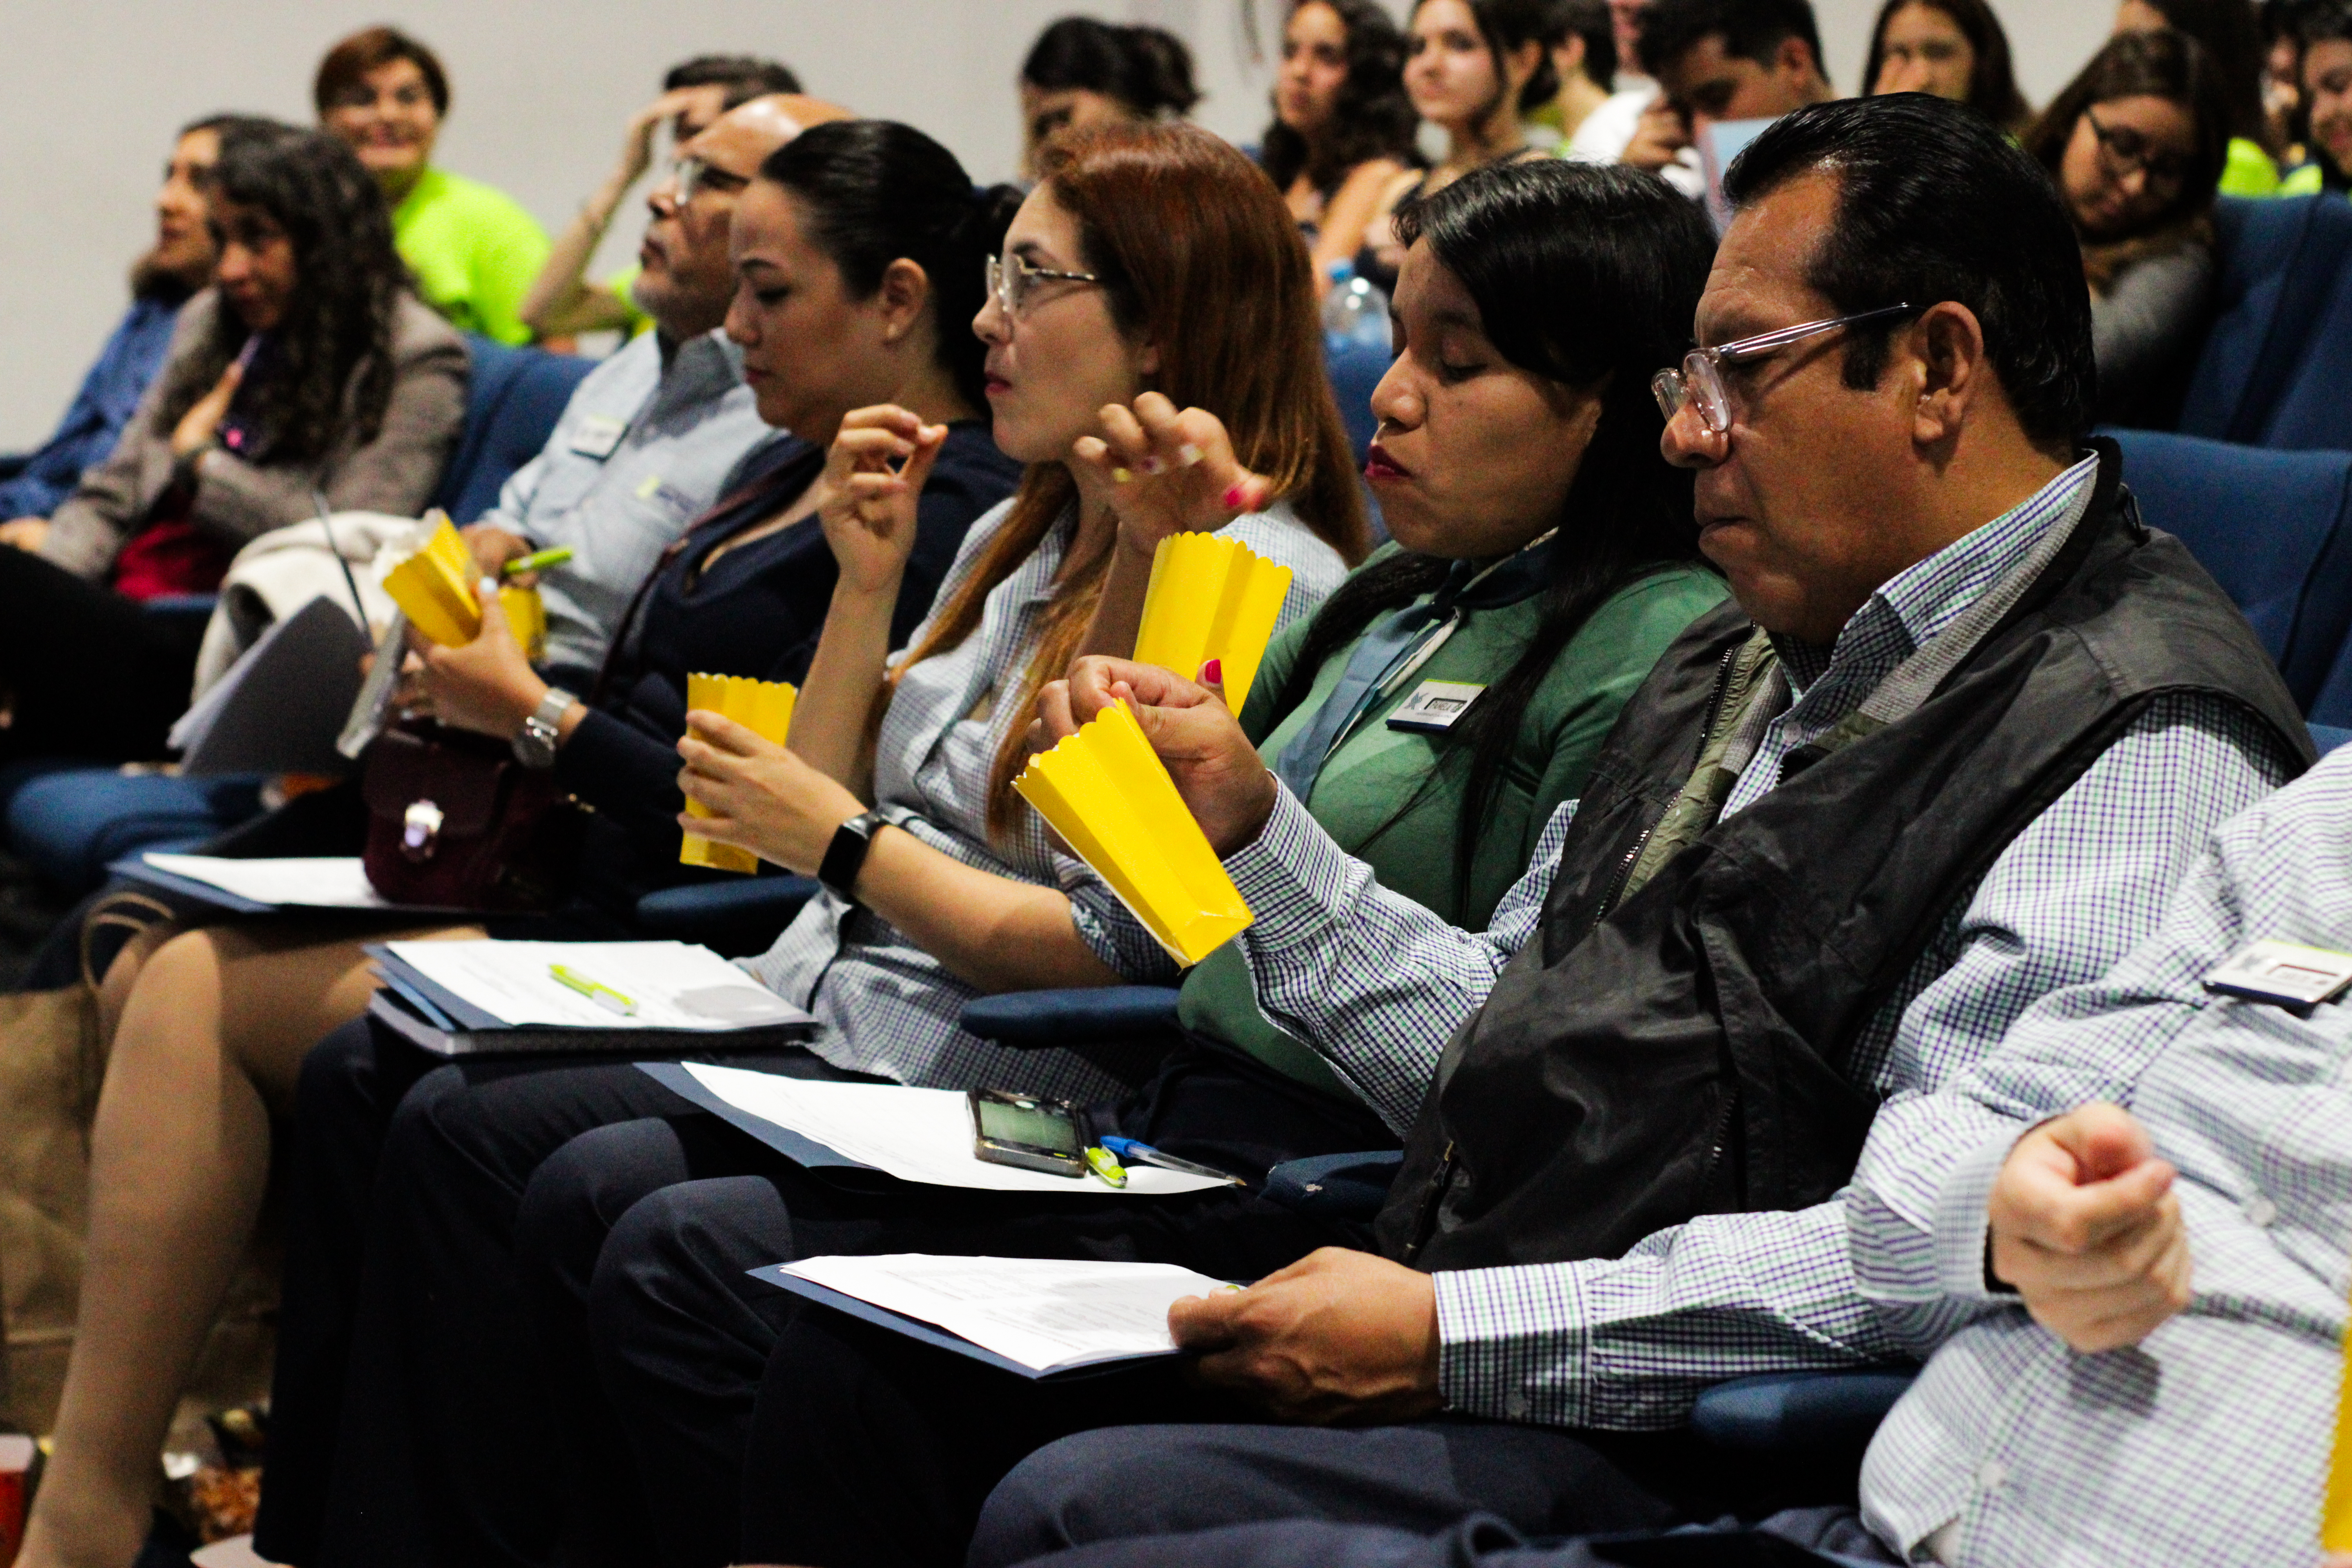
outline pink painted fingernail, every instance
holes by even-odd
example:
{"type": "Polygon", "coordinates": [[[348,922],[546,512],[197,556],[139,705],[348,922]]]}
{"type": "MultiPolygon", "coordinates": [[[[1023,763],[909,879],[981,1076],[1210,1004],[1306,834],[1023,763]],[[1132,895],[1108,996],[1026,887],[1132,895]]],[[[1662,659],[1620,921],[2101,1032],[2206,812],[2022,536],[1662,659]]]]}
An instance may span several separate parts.
{"type": "Polygon", "coordinates": [[[1246,482],[1237,481],[1224,491],[1221,498],[1222,504],[1228,509],[1238,509],[1243,507],[1248,500],[1249,488],[1246,482]]]}
{"type": "Polygon", "coordinates": [[[1164,471],[1165,464],[1157,455],[1147,455],[1139,464],[1146,474],[1157,475],[1164,471]]]}
{"type": "Polygon", "coordinates": [[[1200,671],[1200,683],[1205,685],[1222,685],[1222,658],[1213,658],[1203,663],[1200,671]]]}

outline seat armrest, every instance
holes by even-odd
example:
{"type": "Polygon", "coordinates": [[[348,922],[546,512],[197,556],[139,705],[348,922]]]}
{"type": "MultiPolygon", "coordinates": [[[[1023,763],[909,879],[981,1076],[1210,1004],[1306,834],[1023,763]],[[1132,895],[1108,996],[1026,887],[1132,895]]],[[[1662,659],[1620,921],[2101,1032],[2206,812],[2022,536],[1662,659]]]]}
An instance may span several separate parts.
{"type": "Polygon", "coordinates": [[[1771,1373],[1735,1380],[1706,1389],[1695,1403],[1690,1425],[1701,1436],[1717,1447],[1746,1451],[1778,1451],[1796,1447],[1861,1447],[1915,1380],[1916,1368],[1886,1367],[1853,1372],[1818,1372],[1771,1373]]]}
{"type": "Polygon", "coordinates": [[[1324,1219],[1369,1221],[1378,1215],[1404,1159],[1401,1150],[1334,1153],[1292,1160],[1275,1166],[1267,1176],[1266,1197],[1300,1214],[1324,1219]]]}
{"type": "Polygon", "coordinates": [[[961,1026],[976,1037],[1010,1047],[1066,1047],[1072,1044],[1125,1040],[1177,1032],[1177,989],[1173,987],[1132,985],[1012,992],[979,997],[964,1006],[961,1026]]]}
{"type": "Polygon", "coordinates": [[[765,951],[819,889],[814,879],[794,876],[770,876],[722,882],[692,883],[644,894],[635,906],[635,922],[645,936],[699,942],[728,957],[746,956],[765,951]]]}

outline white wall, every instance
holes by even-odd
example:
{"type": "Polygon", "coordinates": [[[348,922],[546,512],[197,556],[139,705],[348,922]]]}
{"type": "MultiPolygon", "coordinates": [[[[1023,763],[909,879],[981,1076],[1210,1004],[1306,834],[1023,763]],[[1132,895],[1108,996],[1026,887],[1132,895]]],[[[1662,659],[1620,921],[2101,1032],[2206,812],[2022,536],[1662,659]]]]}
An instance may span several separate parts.
{"type": "MultiPolygon", "coordinates": [[[[1251,63],[1234,0],[406,0],[394,7],[373,0],[7,0],[0,92],[0,276],[12,280],[0,325],[0,450],[29,445],[44,436],[123,302],[123,270],[150,237],[149,202],[173,128],[218,109],[307,118],[310,74],[325,45],[358,26],[393,18],[442,52],[456,91],[439,161],[507,189],[556,231],[610,163],[624,118],[651,94],[669,62],[709,49],[765,52],[790,61],[813,91],[866,113],[906,120],[940,136],[983,179],[1009,176],[1018,152],[1011,82],[1031,39],[1047,21],[1075,9],[1162,24],[1191,40],[1208,97],[1200,118],[1221,134],[1249,136],[1265,121],[1265,67],[1251,63]]],[[[2112,16],[2106,0],[1996,0],[2016,39],[2028,94],[2045,98],[2088,53],[2112,16]]],[[[1817,0],[1837,84],[1853,90],[1875,0],[1817,0]]],[[[614,265],[635,248],[635,218],[622,220],[608,245],[614,265]]],[[[1283,0],[1258,0],[1265,17],[1279,15],[1283,0]]]]}

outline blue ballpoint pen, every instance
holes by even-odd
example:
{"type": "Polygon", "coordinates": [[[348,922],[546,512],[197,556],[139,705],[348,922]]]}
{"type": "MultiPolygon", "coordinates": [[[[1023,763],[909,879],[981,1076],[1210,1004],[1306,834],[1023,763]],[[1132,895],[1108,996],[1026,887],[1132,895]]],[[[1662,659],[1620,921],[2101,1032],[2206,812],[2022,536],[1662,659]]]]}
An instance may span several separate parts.
{"type": "Polygon", "coordinates": [[[1140,1141],[1118,1135],[1102,1135],[1096,1142],[1125,1163],[1155,1166],[1191,1174],[1218,1179],[1237,1186],[1247,1185],[1244,1179],[1221,1170],[1166,1154],[1140,1141]]]}

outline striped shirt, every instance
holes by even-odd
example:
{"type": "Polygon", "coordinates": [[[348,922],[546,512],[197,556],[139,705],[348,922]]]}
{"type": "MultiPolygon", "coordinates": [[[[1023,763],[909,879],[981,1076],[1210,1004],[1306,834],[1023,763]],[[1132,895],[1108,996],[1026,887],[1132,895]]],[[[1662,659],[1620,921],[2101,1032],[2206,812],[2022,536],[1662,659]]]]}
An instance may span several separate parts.
{"type": "MultiPolygon", "coordinates": [[[[1622,1258],[1438,1274],[1441,1389],[1451,1409],[1504,1419],[1619,1429],[1676,1427],[1705,1386],[1764,1371],[1853,1366],[1899,1355],[1899,1347],[1858,1290],[1848,1262],[1843,1205],[1836,1199],[1800,1211],[1708,1215],[1648,1237],[1622,1258]]],[[[1891,1099],[1927,1092],[1987,1053],[2026,1006],[2055,988],[2094,978],[2155,926],[2166,900],[2212,826],[2275,786],[2294,766],[2249,714],[2221,698],[2187,694],[2160,698],[1960,897],[1900,986],[1863,1029],[1850,1058],[1854,1079],[1891,1099]]],[[[1259,839],[1226,862],[1258,921],[1241,936],[1266,1013],[1319,1050],[1394,1130],[1406,1131],[1419,1112],[1446,1041],[1484,1001],[1503,964],[1536,932],[1574,806],[1564,805],[1485,932],[1465,932],[1379,887],[1367,868],[1341,854],[1286,795],[1259,839]]],[[[1888,579],[1850,619],[1827,656],[1784,640],[1780,649],[1795,700],[1772,723],[1726,805],[1727,816],[1753,805],[1777,782],[1786,753],[1827,733],[1916,648],[1947,626],[2053,528],[2072,526],[2088,505],[2097,465],[2086,458],[2013,510],[1888,579]]]]}

